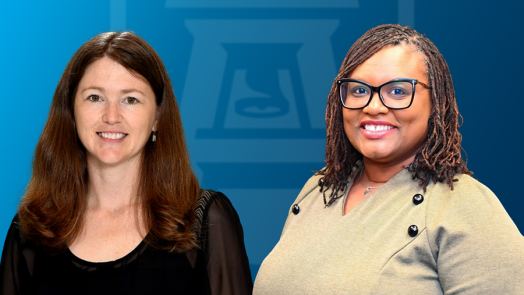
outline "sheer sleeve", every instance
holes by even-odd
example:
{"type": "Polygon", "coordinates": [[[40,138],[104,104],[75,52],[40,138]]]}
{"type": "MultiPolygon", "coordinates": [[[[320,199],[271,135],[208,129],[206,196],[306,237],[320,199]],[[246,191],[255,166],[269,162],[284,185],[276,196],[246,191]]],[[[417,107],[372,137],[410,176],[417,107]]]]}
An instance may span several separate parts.
{"type": "Polygon", "coordinates": [[[15,216],[8,231],[4,245],[0,266],[0,295],[12,295],[25,294],[27,290],[29,292],[32,285],[30,281],[30,276],[28,268],[27,260],[24,253],[32,257],[33,250],[29,249],[25,252],[20,237],[20,232],[17,225],[17,217],[15,216]]]}
{"type": "Polygon", "coordinates": [[[228,198],[221,193],[217,192],[209,206],[205,222],[207,229],[207,237],[204,242],[203,247],[206,258],[207,272],[212,295],[232,294],[230,295],[243,294],[252,294],[253,287],[248,258],[245,249],[243,231],[238,215],[228,198]]]}

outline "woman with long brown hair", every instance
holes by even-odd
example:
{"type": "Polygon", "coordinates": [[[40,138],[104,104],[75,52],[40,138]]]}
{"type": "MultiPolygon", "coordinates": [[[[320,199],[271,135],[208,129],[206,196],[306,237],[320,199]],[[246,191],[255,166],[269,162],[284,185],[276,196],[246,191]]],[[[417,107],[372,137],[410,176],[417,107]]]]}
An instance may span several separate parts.
{"type": "Polygon", "coordinates": [[[98,35],[84,44],[71,59],[56,89],[47,123],[36,148],[32,176],[25,195],[9,230],[4,247],[0,269],[0,294],[250,294],[252,283],[239,218],[228,199],[221,193],[201,189],[190,165],[179,112],[170,81],[163,64],[156,52],[142,39],[130,32],[118,33],[111,32],[98,35]]]}
{"type": "Polygon", "coordinates": [[[461,154],[461,135],[458,130],[460,115],[458,111],[451,74],[443,56],[427,37],[410,28],[397,25],[383,25],[371,29],[358,39],[348,51],[328,97],[326,115],[327,129],[326,166],[308,181],[291,207],[279,242],[263,262],[256,278],[254,294],[524,294],[524,238],[493,193],[472,177],[461,154]]]}

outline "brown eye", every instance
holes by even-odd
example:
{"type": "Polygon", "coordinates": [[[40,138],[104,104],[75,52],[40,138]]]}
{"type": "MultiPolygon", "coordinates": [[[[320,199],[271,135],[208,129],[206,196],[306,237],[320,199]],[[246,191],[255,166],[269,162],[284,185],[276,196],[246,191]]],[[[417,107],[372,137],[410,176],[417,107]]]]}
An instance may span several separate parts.
{"type": "Polygon", "coordinates": [[[96,95],[92,95],[88,96],[87,100],[94,102],[96,102],[100,101],[100,96],[96,95]]]}
{"type": "Polygon", "coordinates": [[[128,97],[126,98],[125,99],[125,103],[133,105],[131,104],[135,104],[139,102],[138,99],[137,99],[133,97],[128,97]]]}

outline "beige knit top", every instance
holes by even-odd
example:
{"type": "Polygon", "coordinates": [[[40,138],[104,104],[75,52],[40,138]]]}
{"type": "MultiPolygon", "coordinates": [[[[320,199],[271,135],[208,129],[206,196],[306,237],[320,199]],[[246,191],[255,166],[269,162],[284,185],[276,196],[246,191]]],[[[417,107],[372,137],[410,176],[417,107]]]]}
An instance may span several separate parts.
{"type": "MultiPolygon", "coordinates": [[[[290,211],[279,242],[262,263],[256,279],[253,294],[259,295],[294,294],[524,294],[524,238],[494,194],[478,181],[466,175],[457,175],[454,190],[450,190],[447,184],[430,184],[425,193],[405,168],[347,214],[343,214],[345,197],[337,200],[329,207],[325,207],[318,183],[320,176],[310,178],[294,203],[300,208],[297,215],[290,211]],[[414,201],[415,194],[420,194],[424,197],[421,203],[414,201]]],[[[351,175],[358,175],[358,169],[351,175]]]]}

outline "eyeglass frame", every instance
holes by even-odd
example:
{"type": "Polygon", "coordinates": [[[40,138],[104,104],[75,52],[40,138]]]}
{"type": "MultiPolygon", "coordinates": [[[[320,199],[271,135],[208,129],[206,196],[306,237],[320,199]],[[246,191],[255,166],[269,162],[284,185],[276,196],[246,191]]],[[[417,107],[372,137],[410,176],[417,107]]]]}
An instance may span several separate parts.
{"type": "Polygon", "coordinates": [[[415,85],[419,84],[427,89],[431,89],[431,87],[424,83],[412,78],[399,78],[391,80],[380,85],[375,87],[363,81],[355,79],[349,78],[344,78],[337,80],[338,94],[343,107],[347,109],[355,110],[362,109],[368,106],[372,99],[375,92],[377,92],[382,103],[386,108],[394,110],[400,110],[409,108],[412,105],[415,94],[415,85]],[[399,108],[389,107],[385,102],[380,91],[383,86],[395,82],[410,82],[412,85],[412,96],[409,105],[405,107],[399,108]],[[351,108],[346,106],[342,98],[341,91],[341,85],[346,82],[355,82],[363,84],[371,89],[371,93],[368,102],[364,106],[356,108],[351,108]]]}

